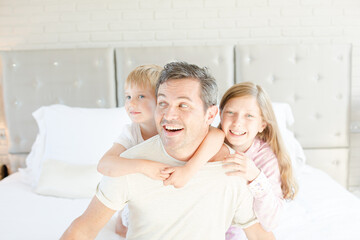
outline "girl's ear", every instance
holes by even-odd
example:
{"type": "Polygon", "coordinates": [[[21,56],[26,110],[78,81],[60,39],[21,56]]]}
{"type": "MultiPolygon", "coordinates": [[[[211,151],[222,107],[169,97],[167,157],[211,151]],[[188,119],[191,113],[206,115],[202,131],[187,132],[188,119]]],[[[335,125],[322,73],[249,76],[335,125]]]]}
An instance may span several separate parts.
{"type": "Polygon", "coordinates": [[[263,130],[267,127],[267,123],[263,120],[260,128],[259,133],[263,132],[263,130]]]}

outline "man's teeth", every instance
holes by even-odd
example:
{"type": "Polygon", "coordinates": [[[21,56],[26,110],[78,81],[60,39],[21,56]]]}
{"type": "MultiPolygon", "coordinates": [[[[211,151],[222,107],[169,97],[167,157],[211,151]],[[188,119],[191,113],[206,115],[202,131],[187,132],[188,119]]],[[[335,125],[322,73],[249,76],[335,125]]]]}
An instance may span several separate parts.
{"type": "Polygon", "coordinates": [[[167,126],[165,127],[167,131],[168,130],[173,131],[177,130],[181,130],[182,128],[173,127],[167,126]]]}
{"type": "Polygon", "coordinates": [[[244,135],[246,133],[244,132],[238,132],[231,130],[230,131],[232,134],[240,136],[240,135],[244,135]]]}

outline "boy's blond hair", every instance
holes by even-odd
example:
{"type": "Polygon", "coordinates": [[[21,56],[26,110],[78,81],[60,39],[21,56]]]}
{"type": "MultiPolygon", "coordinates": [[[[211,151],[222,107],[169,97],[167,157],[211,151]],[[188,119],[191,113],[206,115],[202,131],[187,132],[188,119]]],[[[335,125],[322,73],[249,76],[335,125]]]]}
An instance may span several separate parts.
{"type": "Polygon", "coordinates": [[[163,69],[162,67],[157,65],[151,64],[147,65],[142,65],[137,67],[132,71],[130,73],[127,78],[125,82],[125,89],[132,86],[135,86],[143,88],[147,87],[151,87],[154,91],[155,93],[156,84],[159,78],[160,74],[163,69]]]}

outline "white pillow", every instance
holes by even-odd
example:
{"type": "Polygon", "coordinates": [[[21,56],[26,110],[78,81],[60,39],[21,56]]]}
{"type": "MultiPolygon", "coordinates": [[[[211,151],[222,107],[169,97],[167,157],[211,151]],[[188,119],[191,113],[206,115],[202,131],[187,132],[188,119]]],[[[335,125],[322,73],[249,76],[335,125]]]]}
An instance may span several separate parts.
{"type": "Polygon", "coordinates": [[[86,165],[82,164],[71,164],[64,161],[49,159],[43,163],[42,168],[41,174],[37,185],[34,191],[39,194],[51,196],[56,196],[70,198],[90,198],[95,195],[97,185],[103,175],[97,172],[97,164],[86,165]]]}
{"type": "Polygon", "coordinates": [[[300,170],[304,166],[306,159],[303,149],[298,141],[294,136],[293,132],[288,128],[294,123],[294,119],[290,105],[287,103],[277,103],[272,103],[273,108],[282,138],[289,155],[292,161],[292,165],[295,172],[300,170]]]}
{"type": "Polygon", "coordinates": [[[124,108],[111,108],[107,109],[87,108],[78,108],[61,105],[52,105],[50,106],[42,107],[35,111],[33,115],[39,127],[39,133],[30,153],[27,159],[27,170],[31,176],[32,182],[32,186],[36,187],[41,173],[43,164],[45,161],[54,159],[58,161],[62,161],[67,164],[80,165],[96,165],[99,160],[110,147],[121,132],[124,125],[131,122],[124,108]]]}

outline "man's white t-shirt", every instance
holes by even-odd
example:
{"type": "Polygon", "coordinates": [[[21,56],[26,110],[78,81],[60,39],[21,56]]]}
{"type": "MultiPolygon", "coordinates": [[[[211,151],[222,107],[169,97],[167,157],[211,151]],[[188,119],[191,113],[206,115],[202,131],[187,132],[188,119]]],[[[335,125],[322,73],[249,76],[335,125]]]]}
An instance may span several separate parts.
{"type": "MultiPolygon", "coordinates": [[[[183,188],[177,189],[172,186],[164,186],[162,181],[155,181],[142,174],[132,174],[114,178],[104,176],[98,186],[96,196],[107,207],[114,210],[121,210],[127,202],[130,212],[129,220],[131,223],[128,228],[127,239],[145,240],[154,239],[174,240],[179,239],[193,240],[197,239],[216,240],[225,239],[225,233],[231,224],[237,225],[244,228],[258,222],[253,211],[253,198],[246,185],[246,181],[239,177],[231,177],[227,176],[221,162],[212,162],[206,164],[183,188]]],[[[142,158],[157,161],[174,166],[183,166],[185,162],[176,160],[167,154],[158,135],[123,152],[121,156],[127,158],[142,158]]]]}

